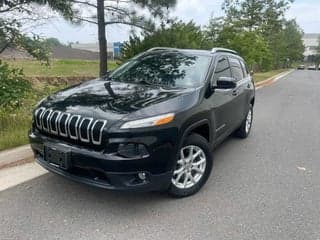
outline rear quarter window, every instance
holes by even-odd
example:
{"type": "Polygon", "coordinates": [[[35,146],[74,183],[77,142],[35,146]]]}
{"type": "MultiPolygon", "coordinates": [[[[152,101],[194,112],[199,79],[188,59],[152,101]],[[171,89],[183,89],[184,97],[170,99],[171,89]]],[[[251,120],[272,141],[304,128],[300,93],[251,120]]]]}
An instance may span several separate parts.
{"type": "Polygon", "coordinates": [[[247,77],[249,73],[247,66],[244,62],[245,61],[240,60],[240,62],[242,69],[244,77],[247,77]]]}
{"type": "Polygon", "coordinates": [[[244,74],[239,60],[235,58],[231,58],[231,56],[229,59],[230,63],[231,71],[234,78],[238,81],[242,80],[244,78],[244,74]]]}

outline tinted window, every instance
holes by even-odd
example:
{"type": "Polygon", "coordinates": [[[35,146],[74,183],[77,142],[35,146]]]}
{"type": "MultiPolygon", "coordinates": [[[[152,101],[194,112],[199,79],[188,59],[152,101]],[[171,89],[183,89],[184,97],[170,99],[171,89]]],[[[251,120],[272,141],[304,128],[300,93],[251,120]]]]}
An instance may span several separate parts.
{"type": "Polygon", "coordinates": [[[234,78],[238,81],[243,79],[243,73],[239,60],[234,58],[229,58],[230,63],[231,67],[232,74],[234,78]]]}
{"type": "Polygon", "coordinates": [[[211,58],[210,56],[196,55],[179,52],[158,51],[144,54],[134,58],[114,71],[110,76],[110,79],[114,81],[155,85],[165,85],[169,87],[196,87],[201,85],[204,80],[208,70],[211,58]]]}
{"type": "Polygon", "coordinates": [[[227,58],[225,57],[221,57],[218,61],[218,63],[217,63],[213,77],[213,83],[215,83],[218,79],[220,77],[231,77],[231,73],[229,63],[227,58]]]}
{"type": "Polygon", "coordinates": [[[247,67],[244,62],[240,60],[240,63],[243,71],[244,77],[247,77],[249,73],[248,69],[247,68],[247,67]]]}

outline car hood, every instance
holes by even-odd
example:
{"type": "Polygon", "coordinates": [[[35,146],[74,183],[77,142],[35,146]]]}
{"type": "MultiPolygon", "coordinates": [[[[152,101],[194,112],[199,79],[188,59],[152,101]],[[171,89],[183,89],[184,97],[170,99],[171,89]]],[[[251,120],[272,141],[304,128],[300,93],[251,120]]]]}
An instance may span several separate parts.
{"type": "Polygon", "coordinates": [[[99,79],[90,81],[65,89],[54,94],[45,99],[39,106],[52,109],[101,119],[101,118],[115,121],[127,116],[131,119],[137,118],[141,118],[163,113],[173,112],[177,110],[182,110],[195,102],[195,89],[181,89],[183,88],[168,89],[164,87],[120,82],[112,82],[99,79]]]}

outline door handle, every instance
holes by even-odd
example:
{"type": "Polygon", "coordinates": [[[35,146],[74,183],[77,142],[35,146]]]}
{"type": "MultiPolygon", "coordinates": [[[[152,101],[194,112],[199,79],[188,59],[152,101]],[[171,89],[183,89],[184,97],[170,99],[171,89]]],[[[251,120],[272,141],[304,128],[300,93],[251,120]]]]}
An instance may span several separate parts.
{"type": "Polygon", "coordinates": [[[236,88],[235,90],[232,91],[232,95],[235,96],[237,96],[239,92],[236,88]]]}

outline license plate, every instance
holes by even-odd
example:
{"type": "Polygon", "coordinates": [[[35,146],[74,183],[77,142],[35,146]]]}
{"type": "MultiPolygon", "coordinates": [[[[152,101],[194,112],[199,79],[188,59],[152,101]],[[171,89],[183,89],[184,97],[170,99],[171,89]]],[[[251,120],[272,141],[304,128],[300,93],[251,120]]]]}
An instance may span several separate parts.
{"type": "Polygon", "coordinates": [[[70,159],[71,154],[70,150],[66,149],[68,148],[53,146],[49,145],[45,145],[44,148],[44,160],[50,164],[60,168],[64,170],[70,169],[71,167],[71,157],[70,159]]]}

